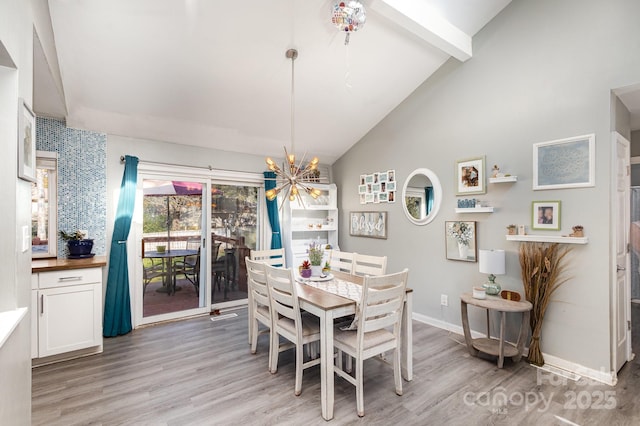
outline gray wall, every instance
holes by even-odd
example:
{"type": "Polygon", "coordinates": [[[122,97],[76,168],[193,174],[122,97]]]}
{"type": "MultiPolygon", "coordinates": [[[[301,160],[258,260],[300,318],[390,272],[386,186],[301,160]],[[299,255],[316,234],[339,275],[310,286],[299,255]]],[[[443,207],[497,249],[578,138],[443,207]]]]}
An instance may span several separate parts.
{"type": "MultiPolygon", "coordinates": [[[[640,12],[640,1],[585,2],[578,0],[515,0],[474,38],[474,57],[463,65],[452,59],[333,165],[334,179],[339,188],[340,226],[345,230],[349,210],[366,210],[358,204],[357,185],[359,175],[374,170],[396,169],[399,184],[416,167],[427,167],[435,171],[443,183],[444,197],[440,215],[426,227],[415,227],[405,218],[400,203],[374,205],[372,209],[389,210],[388,240],[378,240],[350,237],[347,232],[341,232],[340,245],[342,250],[389,255],[389,272],[410,267],[410,286],[415,289],[414,313],[460,325],[459,294],[484,281],[477,264],[445,260],[444,221],[449,220],[478,220],[479,248],[501,248],[507,250],[507,275],[498,278],[504,287],[523,293],[518,258],[518,243],[505,241],[506,224],[531,224],[531,202],[535,200],[562,200],[562,230],[555,235],[570,233],[572,225],[583,224],[589,239],[589,245],[573,246],[569,259],[571,280],[557,292],[545,318],[542,345],[543,352],[595,369],[610,370],[609,297],[609,170],[611,135],[611,89],[629,85],[640,79],[640,57],[634,53],[639,49],[640,29],[635,21],[640,12]],[[596,188],[532,191],[532,143],[596,133],[596,188]],[[519,176],[516,184],[489,185],[487,194],[476,197],[496,207],[494,214],[457,215],[453,172],[455,160],[486,154],[488,168],[497,163],[503,171],[519,176]],[[440,307],[440,294],[449,294],[449,308],[440,307]]],[[[484,327],[480,313],[474,311],[471,325],[479,331],[484,327]]]]}
{"type": "MultiPolygon", "coordinates": [[[[29,1],[1,1],[0,6],[0,41],[7,51],[15,68],[0,66],[0,144],[2,151],[0,158],[0,197],[2,204],[0,211],[0,268],[2,275],[0,282],[0,312],[30,306],[30,295],[31,251],[21,252],[22,226],[30,227],[30,183],[17,178],[17,146],[18,134],[17,123],[19,97],[32,106],[33,46],[33,18],[29,1]]],[[[30,317],[28,313],[26,318],[20,323],[0,350],[0,425],[29,425],[31,417],[30,317]]]]}
{"type": "Polygon", "coordinates": [[[640,156],[640,130],[636,130],[631,132],[631,137],[630,141],[631,145],[631,156],[634,157],[640,156]]]}

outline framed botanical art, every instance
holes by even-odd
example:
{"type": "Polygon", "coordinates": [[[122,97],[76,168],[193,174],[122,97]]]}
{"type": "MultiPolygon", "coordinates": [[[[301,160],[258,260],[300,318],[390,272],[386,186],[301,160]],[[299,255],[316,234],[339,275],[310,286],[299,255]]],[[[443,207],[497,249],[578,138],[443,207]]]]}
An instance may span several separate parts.
{"type": "Polygon", "coordinates": [[[595,186],[595,134],[587,135],[533,144],[533,190],[572,188],[589,187],[595,186]]]}
{"type": "Polygon", "coordinates": [[[486,187],[485,183],[486,179],[485,170],[485,156],[462,160],[458,160],[456,163],[455,178],[456,176],[456,195],[478,194],[482,194],[486,193],[486,187]]]}
{"type": "Polygon", "coordinates": [[[382,239],[387,239],[387,211],[355,211],[350,213],[350,236],[357,236],[382,239]]]}
{"type": "Polygon", "coordinates": [[[446,258],[450,260],[454,260],[472,262],[477,262],[477,242],[476,221],[445,221],[446,254],[446,258]]]}
{"type": "Polygon", "coordinates": [[[536,230],[560,230],[561,205],[561,201],[534,201],[532,204],[532,229],[536,230]]]}
{"type": "Polygon", "coordinates": [[[20,99],[19,108],[18,131],[18,178],[32,182],[36,182],[36,118],[31,109],[23,99],[20,99]]]}

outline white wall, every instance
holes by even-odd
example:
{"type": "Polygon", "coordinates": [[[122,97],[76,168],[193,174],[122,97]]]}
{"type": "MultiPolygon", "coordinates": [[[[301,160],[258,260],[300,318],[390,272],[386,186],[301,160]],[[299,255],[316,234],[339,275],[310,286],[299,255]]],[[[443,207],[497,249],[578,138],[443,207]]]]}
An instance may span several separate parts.
{"type": "MultiPolygon", "coordinates": [[[[0,211],[0,268],[2,275],[0,282],[0,312],[30,306],[30,268],[31,255],[29,251],[23,253],[19,248],[21,244],[21,229],[23,225],[30,226],[30,183],[17,179],[17,132],[18,100],[20,96],[32,105],[32,51],[33,20],[29,1],[1,1],[0,6],[0,41],[6,49],[17,69],[12,69],[0,66],[0,145],[4,149],[0,161],[0,197],[2,204],[0,211]]],[[[30,316],[27,315],[0,350],[0,424],[29,425],[31,417],[30,316]]]]}
{"type": "MultiPolygon", "coordinates": [[[[541,347],[545,353],[597,370],[610,368],[609,297],[609,172],[611,89],[636,83],[640,78],[640,58],[638,54],[640,31],[635,19],[640,13],[640,2],[625,0],[586,2],[578,0],[515,0],[474,38],[474,58],[463,64],[451,60],[333,165],[334,179],[339,187],[340,225],[344,231],[349,210],[389,210],[388,240],[378,240],[350,237],[347,232],[341,233],[340,245],[343,250],[389,255],[389,272],[410,267],[410,286],[415,289],[414,312],[460,325],[459,294],[484,281],[477,264],[445,260],[444,221],[449,220],[478,220],[479,248],[504,248],[507,252],[507,275],[499,278],[504,287],[523,292],[518,259],[518,244],[505,241],[505,226],[510,223],[531,224],[530,206],[533,200],[562,200],[561,234],[569,234],[572,225],[583,224],[589,239],[589,245],[574,247],[569,259],[571,280],[558,291],[546,315],[541,347]],[[435,170],[443,184],[444,197],[441,211],[435,221],[424,227],[413,226],[405,219],[400,203],[362,206],[358,204],[357,187],[359,174],[380,170],[396,169],[399,184],[417,166],[435,170]],[[596,133],[596,187],[576,190],[532,191],[532,143],[596,133]],[[494,214],[455,215],[454,160],[486,154],[488,170],[494,164],[519,177],[518,183],[507,185],[490,185],[487,194],[479,197],[497,208],[494,214]],[[440,294],[449,294],[449,308],[440,308],[440,294]]],[[[480,312],[473,312],[472,325],[480,331],[484,325],[480,312]]]]}

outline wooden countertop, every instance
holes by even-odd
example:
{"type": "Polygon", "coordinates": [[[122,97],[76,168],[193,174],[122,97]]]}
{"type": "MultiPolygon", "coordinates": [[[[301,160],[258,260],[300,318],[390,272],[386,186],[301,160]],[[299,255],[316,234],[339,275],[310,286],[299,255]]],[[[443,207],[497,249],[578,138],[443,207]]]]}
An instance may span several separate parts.
{"type": "Polygon", "coordinates": [[[79,269],[106,266],[106,256],[94,256],[93,258],[83,259],[69,259],[59,258],[37,259],[32,260],[32,273],[51,271],[79,269]]]}

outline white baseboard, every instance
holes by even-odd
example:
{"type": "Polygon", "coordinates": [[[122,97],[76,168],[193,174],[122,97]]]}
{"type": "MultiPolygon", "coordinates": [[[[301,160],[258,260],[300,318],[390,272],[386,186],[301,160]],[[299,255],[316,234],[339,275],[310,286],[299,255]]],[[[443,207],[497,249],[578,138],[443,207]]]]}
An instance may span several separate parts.
{"type": "MultiPolygon", "coordinates": [[[[617,375],[615,372],[598,370],[586,367],[581,365],[549,354],[543,353],[545,364],[561,369],[573,374],[591,379],[614,387],[617,382],[617,375]]],[[[454,324],[438,319],[421,314],[413,312],[411,317],[417,321],[426,324],[458,334],[463,336],[463,330],[462,326],[454,324]]],[[[483,333],[471,330],[472,338],[486,337],[483,333]]],[[[529,352],[527,346],[524,351],[525,355],[529,352]]]]}

